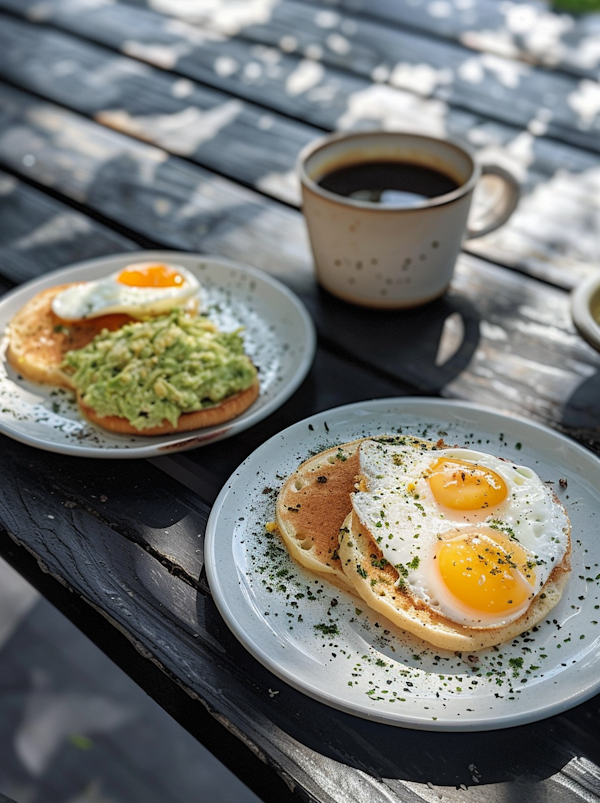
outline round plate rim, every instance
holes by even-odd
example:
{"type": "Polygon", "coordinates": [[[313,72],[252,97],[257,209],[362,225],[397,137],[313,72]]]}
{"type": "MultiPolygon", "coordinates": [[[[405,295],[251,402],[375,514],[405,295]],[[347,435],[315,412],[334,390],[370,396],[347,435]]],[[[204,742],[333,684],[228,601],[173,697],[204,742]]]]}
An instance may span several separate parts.
{"type": "Polygon", "coordinates": [[[532,723],[558,714],[588,700],[600,691],[600,678],[565,698],[526,710],[506,715],[462,721],[437,719],[434,723],[429,717],[381,715],[364,705],[347,704],[326,692],[318,690],[282,669],[271,657],[268,652],[255,643],[245,632],[232,614],[215,563],[216,534],[220,513],[237,479],[251,463],[259,459],[262,452],[266,452],[273,443],[310,424],[331,420],[331,416],[368,408],[396,406],[410,408],[419,405],[419,414],[426,416],[425,406],[442,410],[450,410],[458,414],[462,411],[494,416],[503,421],[515,421],[533,430],[542,431],[600,469],[599,457],[567,436],[543,424],[518,415],[503,413],[488,406],[472,402],[431,397],[390,397],[347,404],[316,413],[291,425],[268,439],[245,459],[225,483],[213,505],[206,525],[204,554],[206,573],[215,604],[229,628],[248,651],[271,672],[294,688],[315,700],[342,712],[385,724],[412,729],[445,732],[478,732],[502,729],[532,723]]]}
{"type": "MultiPolygon", "coordinates": [[[[256,267],[216,255],[155,249],[139,251],[121,252],[79,261],[44,274],[20,285],[0,297],[0,326],[4,308],[18,299],[24,303],[38,292],[67,279],[72,272],[93,269],[106,265],[120,267],[119,262],[163,260],[197,260],[242,272],[268,284],[288,300],[295,309],[304,330],[306,347],[293,375],[279,390],[268,403],[241,419],[234,419],[221,425],[181,433],[179,437],[169,436],[153,438],[151,443],[128,448],[116,447],[98,447],[74,443],[61,444],[31,436],[14,429],[0,418],[0,432],[16,441],[51,452],[82,457],[127,459],[162,456],[212,443],[234,436],[266,418],[289,399],[305,379],[312,365],[316,350],[316,333],[313,320],[303,303],[294,292],[276,278],[256,267]]],[[[3,332],[0,336],[0,344],[6,340],[3,332]]]]}

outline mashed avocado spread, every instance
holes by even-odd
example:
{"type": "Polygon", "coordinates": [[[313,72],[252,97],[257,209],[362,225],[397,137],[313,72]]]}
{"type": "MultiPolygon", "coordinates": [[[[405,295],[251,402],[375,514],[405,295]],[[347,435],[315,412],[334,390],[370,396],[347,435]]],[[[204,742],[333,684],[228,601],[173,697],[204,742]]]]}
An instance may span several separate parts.
{"type": "Polygon", "coordinates": [[[218,403],[228,396],[248,388],[255,381],[257,370],[244,352],[243,342],[239,331],[224,333],[205,317],[191,317],[180,309],[169,314],[126,325],[114,332],[103,331],[84,348],[68,352],[63,363],[83,401],[101,416],[119,416],[125,418],[136,428],[141,430],[161,423],[165,419],[175,426],[180,414],[199,410],[218,403]]]}

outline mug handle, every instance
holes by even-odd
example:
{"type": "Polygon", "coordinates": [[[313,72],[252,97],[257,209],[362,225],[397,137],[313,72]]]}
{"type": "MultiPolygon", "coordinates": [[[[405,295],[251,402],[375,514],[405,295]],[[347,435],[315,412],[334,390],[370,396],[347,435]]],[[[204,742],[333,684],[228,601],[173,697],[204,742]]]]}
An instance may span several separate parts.
{"type": "Polygon", "coordinates": [[[468,221],[466,232],[466,239],[471,239],[485,235],[496,229],[506,222],[516,207],[520,196],[520,187],[513,175],[499,165],[487,164],[481,166],[481,177],[488,175],[494,175],[500,179],[499,184],[500,188],[499,197],[493,200],[488,207],[479,216],[481,221],[477,226],[468,221]]]}

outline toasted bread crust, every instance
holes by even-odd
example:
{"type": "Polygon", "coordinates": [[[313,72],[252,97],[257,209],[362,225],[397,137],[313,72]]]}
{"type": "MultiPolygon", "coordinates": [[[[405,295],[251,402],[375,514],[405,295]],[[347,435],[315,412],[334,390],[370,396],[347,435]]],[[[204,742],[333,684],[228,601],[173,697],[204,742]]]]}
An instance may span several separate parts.
{"type": "Polygon", "coordinates": [[[64,321],[54,314],[51,307],[52,301],[58,293],[74,284],[70,283],[49,288],[40,292],[26,303],[16,314],[10,322],[8,329],[8,344],[6,355],[9,364],[25,378],[38,383],[65,387],[73,389],[72,383],[68,375],[63,372],[61,365],[67,352],[76,349],[82,348],[92,341],[104,328],[113,331],[134,319],[123,314],[108,315],[74,323],[64,321]]]}
{"type": "Polygon", "coordinates": [[[89,421],[105,429],[118,434],[129,434],[141,436],[152,436],[170,434],[198,429],[221,424],[238,416],[252,405],[259,395],[259,384],[257,380],[247,389],[223,399],[220,403],[197,411],[181,414],[175,426],[165,420],[159,425],[143,429],[137,429],[125,418],[117,416],[100,416],[78,396],[78,405],[81,412],[89,421]]]}

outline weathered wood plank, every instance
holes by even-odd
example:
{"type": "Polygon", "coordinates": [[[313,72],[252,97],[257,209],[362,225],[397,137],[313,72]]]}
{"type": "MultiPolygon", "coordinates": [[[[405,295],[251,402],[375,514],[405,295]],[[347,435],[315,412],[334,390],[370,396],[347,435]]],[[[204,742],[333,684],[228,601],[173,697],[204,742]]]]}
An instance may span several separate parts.
{"type": "Polygon", "coordinates": [[[109,126],[161,147],[171,153],[185,157],[296,205],[299,200],[299,190],[293,176],[293,170],[298,150],[323,132],[219,91],[206,87],[48,28],[29,24],[2,14],[0,18],[0,77],[109,126]]]}
{"type": "Polygon", "coordinates": [[[252,254],[252,261],[275,275],[301,285],[305,281],[312,282],[312,269],[305,235],[298,215],[214,174],[174,157],[155,147],[141,143],[8,87],[0,88],[0,161],[10,169],[60,191],[64,195],[165,246],[187,250],[212,252],[244,261],[252,254]],[[278,242],[282,249],[274,253],[273,242],[278,242]]]}
{"type": "MultiPolygon", "coordinates": [[[[92,514],[96,519],[140,546],[172,574],[195,588],[199,588],[199,580],[203,565],[203,540],[209,507],[203,500],[203,488],[201,480],[197,479],[195,494],[188,493],[181,485],[162,473],[147,471],[139,461],[120,463],[114,460],[108,463],[82,458],[57,459],[53,456],[55,475],[52,481],[52,493],[60,495],[63,506],[82,515],[92,514]]],[[[155,469],[160,469],[160,460],[154,460],[155,469]]]]}
{"type": "Polygon", "coordinates": [[[572,325],[568,295],[514,274],[507,277],[504,272],[471,257],[466,257],[460,261],[453,286],[461,297],[467,297],[476,311],[480,338],[466,372],[459,373],[444,386],[442,394],[462,398],[464,393],[484,404],[514,412],[545,423],[574,437],[600,453],[600,355],[582,341],[572,325]],[[493,364],[493,377],[486,367],[493,364]]]}
{"type": "MultiPolygon", "coordinates": [[[[399,87],[423,96],[438,98],[487,117],[522,127],[542,125],[550,136],[598,151],[599,147],[600,115],[590,104],[586,104],[587,92],[597,93],[598,83],[590,79],[580,80],[565,74],[533,68],[514,59],[488,54],[474,54],[462,46],[442,40],[435,40],[414,31],[404,31],[363,18],[358,20],[344,13],[324,19],[321,11],[291,0],[285,0],[272,8],[268,19],[240,25],[235,33],[266,46],[277,47],[293,32],[294,52],[308,55],[316,61],[399,87]]],[[[226,36],[230,31],[230,24],[226,18],[216,15],[209,27],[226,36]]]]}
{"type": "MultiPolygon", "coordinates": [[[[504,4],[493,0],[479,0],[475,3],[428,2],[424,0],[329,0],[327,4],[331,9],[374,18],[384,23],[421,31],[458,42],[471,49],[521,60],[530,63],[561,70],[578,76],[597,80],[600,75],[600,52],[598,48],[599,15],[593,13],[574,15],[555,10],[549,4],[524,0],[504,4]]],[[[146,5],[167,14],[174,13],[171,4],[160,0],[135,0],[135,5],[146,5]]],[[[181,8],[180,16],[193,18],[199,11],[190,6],[181,8]]],[[[321,0],[301,0],[323,10],[321,0]]]]}
{"type": "Polygon", "coordinates": [[[304,56],[304,75],[297,75],[296,82],[309,81],[313,87],[323,65],[340,68],[353,74],[400,87],[421,96],[438,98],[484,116],[524,128],[541,126],[551,136],[599,152],[600,111],[587,102],[589,94],[597,95],[597,82],[530,66],[517,60],[489,54],[476,54],[461,45],[361,18],[359,23],[350,15],[341,12],[325,20],[318,9],[290,0],[274,4],[255,4],[240,14],[228,13],[225,7],[215,4],[199,26],[181,22],[176,26],[171,19],[144,9],[118,4],[91,8],[83,1],[52,0],[40,7],[34,0],[2,0],[0,7],[24,12],[32,7],[32,15],[114,47],[148,61],[162,60],[161,66],[186,72],[198,69],[210,74],[219,62],[223,71],[244,69],[243,80],[263,85],[265,69],[255,57],[256,68],[246,69],[248,45],[241,37],[262,46],[304,56]]]}
{"type": "Polygon", "coordinates": [[[0,274],[16,283],[20,283],[79,260],[135,249],[139,246],[106,226],[26,185],[11,175],[0,171],[0,274]]]}
{"type": "MultiPolygon", "coordinates": [[[[261,191],[288,202],[297,203],[299,194],[293,166],[300,146],[321,132],[314,127],[292,122],[273,112],[183,80],[184,97],[180,97],[182,80],[57,33],[4,17],[0,30],[0,73],[11,81],[90,115],[127,133],[153,142],[175,153],[187,152],[187,156],[221,173],[249,183],[261,191]],[[224,124],[220,127],[209,122],[217,118],[224,124]],[[227,119],[239,101],[238,113],[227,119]]],[[[536,134],[480,118],[437,100],[419,100],[405,91],[326,71],[315,89],[329,95],[337,81],[336,102],[326,105],[309,89],[298,98],[284,91],[284,78],[294,75],[287,56],[278,65],[284,72],[278,77],[264,75],[258,83],[278,110],[288,115],[302,108],[313,122],[333,128],[359,128],[369,125],[408,128],[430,134],[462,138],[478,151],[479,159],[500,162],[513,172],[523,184],[523,200],[508,225],[485,238],[467,243],[465,249],[568,288],[595,270],[599,256],[600,218],[593,210],[600,209],[600,190],[596,155],[536,134]]],[[[222,78],[229,90],[253,98],[257,89],[240,74],[222,78]]],[[[265,71],[269,72],[268,53],[263,51],[265,71]]]]}
{"type": "MultiPolygon", "coordinates": [[[[301,0],[318,8],[323,27],[335,24],[337,11],[357,17],[357,23],[363,16],[389,25],[459,42],[467,48],[562,70],[578,76],[597,79],[600,73],[600,58],[598,47],[599,15],[593,13],[574,15],[555,10],[547,3],[518,0],[505,4],[492,0],[479,0],[475,3],[429,2],[425,0],[326,0],[301,0]]],[[[216,17],[229,23],[230,31],[254,16],[258,17],[263,10],[256,4],[254,11],[249,4],[234,11],[226,0],[203,6],[198,4],[172,3],[167,0],[125,0],[130,5],[151,9],[195,24],[212,24],[216,17]]]]}
{"type": "Polygon", "coordinates": [[[370,85],[365,79],[338,71],[327,72],[322,65],[308,66],[297,57],[273,48],[258,47],[242,39],[230,39],[167,19],[160,15],[118,4],[96,9],[94,20],[81,8],[73,7],[73,14],[61,14],[58,6],[44,6],[38,9],[28,0],[24,3],[0,0],[0,9],[9,10],[38,24],[49,23],[75,35],[120,51],[134,58],[224,91],[229,94],[328,129],[334,127],[330,121],[347,113],[347,96],[370,85]]]}
{"type": "MultiPolygon", "coordinates": [[[[561,776],[557,774],[573,755],[585,755],[596,749],[597,734],[574,726],[581,716],[595,711],[597,699],[554,719],[505,732],[450,734],[405,731],[344,715],[311,700],[272,676],[248,655],[227,629],[210,599],[170,573],[146,552],[83,508],[64,508],[63,482],[81,487],[80,494],[88,493],[86,485],[94,481],[95,471],[81,471],[76,460],[37,452],[25,446],[3,439],[3,460],[0,466],[0,521],[18,543],[23,544],[49,572],[110,620],[114,627],[126,635],[144,657],[154,663],[212,713],[228,729],[244,738],[244,742],[297,789],[299,799],[364,803],[431,800],[432,786],[440,786],[456,801],[466,799],[449,788],[462,783],[469,787],[468,799],[478,803],[490,800],[490,792],[534,790],[543,782],[551,800],[560,800],[561,776]],[[482,785],[473,785],[473,765],[482,785]],[[36,461],[36,472],[27,468],[32,459],[36,461]],[[22,502],[15,515],[14,498],[22,502]],[[514,781],[526,771],[527,780],[514,781]]],[[[144,509],[160,482],[146,463],[136,463],[138,503],[144,509]]],[[[124,465],[108,462],[106,471],[124,474],[124,465]]]]}
{"type": "Polygon", "coordinates": [[[600,453],[600,355],[584,342],[574,329],[570,314],[569,297],[562,291],[466,255],[459,259],[450,292],[443,298],[423,308],[383,314],[376,310],[353,308],[326,293],[304,294],[303,299],[312,313],[323,343],[376,368],[387,376],[401,378],[415,386],[420,393],[467,399],[541,422],[565,432],[600,453]],[[462,342],[450,359],[440,361],[445,339],[455,325],[460,327],[462,342]]]}

